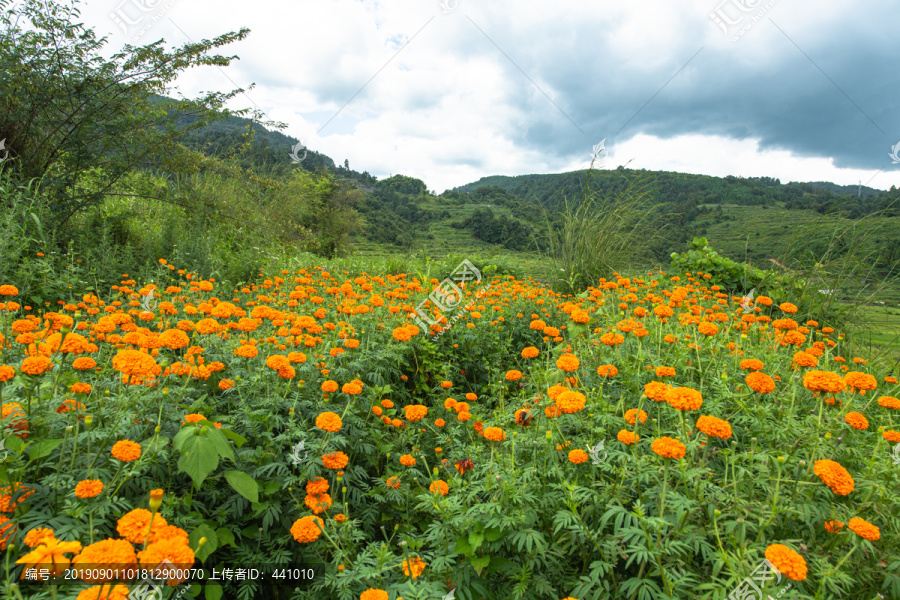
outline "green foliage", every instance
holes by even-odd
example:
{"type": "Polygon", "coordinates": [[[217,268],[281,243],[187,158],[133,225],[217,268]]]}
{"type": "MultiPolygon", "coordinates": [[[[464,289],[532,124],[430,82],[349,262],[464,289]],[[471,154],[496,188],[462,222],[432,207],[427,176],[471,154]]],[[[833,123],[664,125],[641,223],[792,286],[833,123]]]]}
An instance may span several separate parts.
{"type": "Polygon", "coordinates": [[[694,272],[701,272],[712,276],[709,283],[737,293],[744,293],[761,287],[762,282],[772,275],[745,263],[740,263],[728,258],[720,256],[709,244],[706,238],[702,237],[693,239],[688,245],[688,250],[680,254],[672,252],[671,257],[671,269],[677,273],[694,272]]]}

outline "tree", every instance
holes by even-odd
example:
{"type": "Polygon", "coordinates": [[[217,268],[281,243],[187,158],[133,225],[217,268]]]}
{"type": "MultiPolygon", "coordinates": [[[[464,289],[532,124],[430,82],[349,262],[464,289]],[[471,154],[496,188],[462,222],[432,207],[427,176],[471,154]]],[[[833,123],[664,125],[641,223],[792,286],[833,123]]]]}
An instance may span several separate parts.
{"type": "Polygon", "coordinates": [[[117,185],[136,167],[176,174],[189,174],[205,169],[226,170],[224,165],[177,143],[187,132],[229,115],[243,115],[250,111],[223,109],[224,103],[244,91],[240,88],[227,93],[211,92],[199,98],[175,100],[160,96],[182,71],[203,65],[228,66],[234,58],[211,53],[217,48],[247,37],[249,28],[165,51],[162,40],[140,47],[128,46],[108,60],[99,56],[108,39],[98,38],[78,20],[78,0],[67,8],[60,3],[37,0],[22,0],[9,8],[12,0],[0,0],[0,139],[5,138],[15,176],[22,181],[41,179],[41,187],[50,204],[51,226],[61,227],[76,213],[97,204],[107,195],[125,195],[158,198],[159,191],[118,194],[117,185]]]}

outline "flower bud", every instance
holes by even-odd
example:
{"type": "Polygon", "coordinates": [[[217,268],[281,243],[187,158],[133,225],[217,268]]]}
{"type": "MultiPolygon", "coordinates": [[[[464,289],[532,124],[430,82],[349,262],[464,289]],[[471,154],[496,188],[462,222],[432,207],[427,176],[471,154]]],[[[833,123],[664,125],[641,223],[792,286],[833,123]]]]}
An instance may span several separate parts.
{"type": "Polygon", "coordinates": [[[552,438],[552,430],[548,430],[547,432],[546,430],[546,438],[547,440],[551,440],[552,438]]]}
{"type": "Polygon", "coordinates": [[[92,425],[93,419],[92,420],[92,415],[86,415],[85,418],[85,424],[88,426],[92,425]]]}
{"type": "Polygon", "coordinates": [[[779,456],[778,455],[777,460],[779,464],[784,464],[786,460],[787,459],[783,456],[779,456]]]}
{"type": "Polygon", "coordinates": [[[155,489],[150,492],[150,496],[149,507],[152,512],[157,512],[161,506],[162,502],[162,497],[165,492],[161,489],[155,489]]]}
{"type": "Polygon", "coordinates": [[[206,537],[204,536],[205,537],[201,537],[198,541],[198,550],[204,546],[207,542],[208,541],[206,537]]]}

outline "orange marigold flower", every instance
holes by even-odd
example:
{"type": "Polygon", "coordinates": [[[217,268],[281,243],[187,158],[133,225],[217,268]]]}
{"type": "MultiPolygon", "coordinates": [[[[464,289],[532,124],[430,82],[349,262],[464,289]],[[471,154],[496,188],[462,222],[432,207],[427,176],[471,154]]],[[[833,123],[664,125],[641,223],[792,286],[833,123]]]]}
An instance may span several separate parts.
{"type": "Polygon", "coordinates": [[[882,396],[878,398],[878,404],[883,407],[896,410],[900,410],[900,399],[895,397],[887,396],[882,396]]]}
{"type": "Polygon", "coordinates": [[[404,560],[402,566],[405,575],[410,576],[410,571],[412,572],[411,576],[414,580],[421,574],[427,565],[420,557],[413,557],[410,561],[404,560]]]}
{"type": "Polygon", "coordinates": [[[336,451],[322,456],[323,464],[326,468],[334,470],[342,469],[348,465],[349,458],[343,451],[336,451]]]}
{"type": "Polygon", "coordinates": [[[765,552],[765,557],[777,569],[788,578],[797,581],[805,580],[807,575],[807,565],[805,559],[798,553],[784,545],[780,544],[773,544],[768,546],[765,552]]]}
{"type": "Polygon", "coordinates": [[[869,425],[868,420],[860,413],[851,411],[846,414],[845,419],[848,424],[855,429],[860,430],[866,430],[869,425]]]}
{"type": "Polygon", "coordinates": [[[556,404],[560,411],[567,414],[573,414],[582,410],[583,410],[586,404],[586,398],[584,394],[571,390],[567,390],[560,394],[556,400],[556,404]]]}
{"type": "Polygon", "coordinates": [[[502,441],[506,440],[506,435],[502,428],[496,427],[486,427],[483,432],[483,437],[491,441],[502,441]]]}
{"type": "Polygon", "coordinates": [[[441,479],[433,482],[429,485],[429,490],[433,493],[437,493],[441,495],[446,495],[449,491],[449,487],[447,483],[441,479]]]}
{"type": "Polygon", "coordinates": [[[511,382],[520,380],[522,377],[522,373],[517,370],[508,370],[505,376],[506,380],[511,382]]]}
{"type": "Polygon", "coordinates": [[[615,366],[607,364],[608,365],[600,365],[597,369],[597,373],[599,376],[608,378],[610,377],[614,377],[618,374],[618,370],[615,366]]]}
{"type": "Polygon", "coordinates": [[[342,393],[349,395],[357,395],[361,393],[363,387],[359,381],[350,381],[352,382],[345,383],[342,387],[342,393]]]}
{"type": "Polygon", "coordinates": [[[453,383],[450,381],[445,381],[447,380],[443,381],[442,380],[441,387],[444,389],[448,389],[453,387],[453,383]]]}
{"type": "Polygon", "coordinates": [[[655,369],[656,376],[661,377],[673,377],[677,374],[674,368],[669,366],[660,366],[655,369]]]}
{"type": "Polygon", "coordinates": [[[571,372],[577,370],[580,364],[578,358],[572,354],[562,354],[556,362],[556,366],[562,370],[567,372],[571,372]]]}
{"type": "Polygon", "coordinates": [[[327,380],[321,384],[321,391],[328,393],[336,392],[339,388],[337,381],[327,380]]]}
{"type": "Polygon", "coordinates": [[[411,333],[407,327],[398,327],[393,329],[392,335],[395,340],[400,341],[409,341],[412,337],[411,333]]]}
{"type": "Polygon", "coordinates": [[[329,508],[332,503],[332,498],[326,493],[315,495],[307,495],[305,499],[305,505],[316,514],[320,514],[329,508]]]}
{"type": "Polygon", "coordinates": [[[664,458],[676,459],[680,459],[684,457],[686,453],[686,446],[673,438],[664,436],[654,440],[651,445],[651,450],[655,453],[664,458]]]}
{"type": "Polygon", "coordinates": [[[600,338],[601,343],[607,346],[615,346],[624,343],[624,337],[620,334],[613,332],[603,334],[600,338]]]}
{"type": "Polygon", "coordinates": [[[719,332],[719,328],[714,324],[707,321],[704,321],[699,324],[698,329],[699,333],[709,336],[714,336],[719,332]]]}
{"type": "Polygon", "coordinates": [[[882,434],[883,438],[889,441],[894,442],[900,442],[900,431],[890,430],[885,430],[882,434]]]}
{"type": "Polygon", "coordinates": [[[87,480],[83,480],[78,483],[75,488],[75,493],[76,497],[86,499],[95,497],[101,493],[104,487],[104,485],[100,479],[88,479],[87,480]]]}
{"type": "Polygon", "coordinates": [[[314,516],[304,516],[294,522],[290,530],[293,537],[299,543],[310,543],[316,541],[324,529],[324,522],[321,518],[314,516]]]}
{"type": "Polygon", "coordinates": [[[71,393],[82,393],[87,394],[92,391],[92,386],[86,383],[76,382],[71,387],[71,393]]]}
{"type": "Polygon", "coordinates": [[[72,567],[76,569],[81,566],[83,570],[79,570],[79,578],[89,583],[95,583],[109,580],[98,577],[91,577],[91,573],[98,573],[97,568],[102,565],[114,569],[122,569],[137,568],[137,557],[131,542],[124,539],[107,539],[87,546],[72,561],[72,567]]]}
{"type": "Polygon", "coordinates": [[[444,419],[439,418],[434,421],[434,425],[439,428],[440,428],[444,427],[446,423],[444,419]]]}
{"type": "Polygon", "coordinates": [[[655,381],[651,381],[644,385],[644,395],[653,400],[659,402],[665,401],[668,392],[671,388],[667,384],[655,381]]]}
{"type": "Polygon", "coordinates": [[[798,351],[800,352],[795,353],[792,360],[797,365],[801,367],[814,367],[818,365],[818,358],[813,355],[803,351],[798,351]]]}
{"type": "Polygon", "coordinates": [[[409,405],[402,407],[406,414],[406,419],[411,422],[417,422],[427,416],[428,410],[426,406],[422,405],[409,405]]]}
{"type": "Polygon", "coordinates": [[[392,476],[387,479],[385,483],[386,487],[390,488],[395,489],[399,488],[401,483],[399,477],[392,476]]]}
{"type": "Polygon", "coordinates": [[[844,523],[838,520],[829,520],[824,522],[824,527],[828,532],[833,533],[837,533],[844,528],[844,523]]]}
{"type": "Polygon", "coordinates": [[[117,459],[124,462],[130,462],[139,458],[141,454],[141,447],[138,443],[128,440],[120,440],[112,447],[111,452],[112,456],[117,459]]]}
{"type": "Polygon", "coordinates": [[[89,370],[95,368],[97,363],[94,359],[87,357],[80,357],[73,360],[72,367],[77,370],[89,370]]]}
{"type": "Polygon", "coordinates": [[[29,356],[24,359],[20,367],[20,371],[23,373],[36,376],[40,375],[49,370],[52,366],[50,359],[45,356],[29,356]]]}
{"type": "Polygon", "coordinates": [[[837,462],[826,459],[815,461],[814,468],[814,472],[836,495],[846,496],[854,490],[855,483],[849,472],[837,462]]]}
{"type": "Polygon", "coordinates": [[[577,465],[585,462],[589,459],[588,453],[583,450],[579,449],[573,449],[568,454],[568,460],[572,463],[577,465]]]}
{"type": "Polygon", "coordinates": [[[803,377],[803,384],[805,388],[813,392],[818,392],[837,393],[846,390],[846,383],[840,375],[830,371],[810,370],[805,373],[803,377]]]}
{"type": "Polygon", "coordinates": [[[627,445],[633,444],[638,441],[639,437],[636,433],[629,431],[625,429],[621,429],[617,435],[617,439],[621,442],[627,445]]]}
{"type": "Polygon", "coordinates": [[[648,417],[648,413],[642,410],[638,409],[629,409],[624,415],[624,419],[628,424],[632,425],[636,424],[638,418],[642,424],[645,422],[648,417]]]}
{"type": "Polygon", "coordinates": [[[19,291],[17,287],[12,285],[4,284],[6,285],[0,285],[0,295],[7,296],[14,296],[18,295],[19,291]]]}
{"type": "Polygon", "coordinates": [[[171,575],[166,581],[169,586],[175,586],[186,581],[189,570],[194,564],[196,559],[194,552],[187,543],[187,540],[179,536],[158,541],[150,544],[143,550],[136,554],[143,568],[154,570],[159,569],[166,573],[167,562],[172,565],[167,572],[171,575]]]}
{"type": "Polygon", "coordinates": [[[50,539],[55,539],[55,535],[53,529],[39,527],[28,531],[24,539],[25,545],[31,548],[34,548],[42,544],[48,543],[50,539]]]}
{"type": "Polygon", "coordinates": [[[342,427],[340,416],[332,412],[322,412],[316,419],[315,424],[317,428],[333,433],[339,431],[342,427]]]}
{"type": "Polygon", "coordinates": [[[521,357],[528,359],[537,357],[539,355],[539,351],[536,347],[530,346],[523,349],[521,353],[521,357]]]}
{"type": "Polygon", "coordinates": [[[863,519],[858,517],[850,518],[848,525],[851,530],[861,537],[869,541],[873,542],[880,539],[880,531],[878,527],[863,519]]]}
{"type": "Polygon", "coordinates": [[[119,518],[117,522],[117,530],[122,537],[136,544],[143,544],[147,538],[148,534],[168,525],[167,521],[159,513],[151,513],[148,509],[136,508],[119,518]]]}
{"type": "Polygon", "coordinates": [[[862,392],[876,389],[877,385],[877,381],[872,375],[862,372],[850,371],[845,374],[843,378],[850,391],[854,391],[858,390],[862,392]]]}
{"type": "Polygon", "coordinates": [[[410,467],[415,465],[415,459],[411,454],[405,454],[400,457],[399,461],[402,465],[410,467]]]}
{"type": "Polygon", "coordinates": [[[112,359],[113,368],[121,372],[126,375],[137,376],[143,376],[154,373],[159,368],[155,360],[151,355],[135,350],[122,350],[112,359]]]}
{"type": "Polygon", "coordinates": [[[360,600],[389,600],[389,596],[387,592],[383,590],[375,588],[369,588],[363,592],[360,596],[360,600]]]}
{"type": "Polygon", "coordinates": [[[740,361],[740,368],[745,370],[760,371],[764,367],[764,363],[758,359],[745,359],[740,361]]]}
{"type": "Polygon", "coordinates": [[[775,384],[773,379],[769,375],[756,371],[755,371],[748,374],[745,379],[746,384],[757,393],[764,394],[769,394],[775,390],[775,384]]]}
{"type": "Polygon", "coordinates": [[[789,314],[793,314],[798,311],[798,307],[791,303],[785,302],[781,304],[780,303],[779,307],[782,311],[789,314]]]}
{"type": "Polygon", "coordinates": [[[729,439],[732,435],[731,427],[729,422],[712,416],[701,416],[696,423],[696,428],[708,436],[723,439],[729,439]]]}
{"type": "Polygon", "coordinates": [[[667,391],[665,399],[667,403],[677,410],[697,410],[701,407],[703,400],[700,392],[691,388],[683,387],[677,387],[667,391]]]}
{"type": "Polygon", "coordinates": [[[9,403],[3,403],[0,412],[0,423],[18,433],[14,434],[23,439],[27,438],[29,425],[26,417],[26,413],[19,403],[11,402],[9,403]]]}
{"type": "Polygon", "coordinates": [[[310,495],[317,495],[326,493],[329,489],[329,482],[320,476],[310,481],[306,484],[306,492],[310,495]]]}

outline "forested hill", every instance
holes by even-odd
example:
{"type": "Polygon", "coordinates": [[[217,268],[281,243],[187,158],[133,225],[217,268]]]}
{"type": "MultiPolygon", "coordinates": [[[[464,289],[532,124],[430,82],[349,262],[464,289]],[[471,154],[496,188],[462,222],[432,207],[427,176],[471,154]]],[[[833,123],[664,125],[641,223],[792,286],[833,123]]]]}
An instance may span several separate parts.
{"type": "Polygon", "coordinates": [[[537,201],[547,208],[554,208],[565,198],[578,198],[590,173],[592,187],[607,191],[624,179],[640,181],[655,202],[678,205],[680,213],[690,220],[690,211],[704,205],[733,204],[747,206],[778,205],[788,209],[811,209],[820,212],[840,212],[843,217],[854,218],[889,208],[892,203],[895,212],[900,194],[895,189],[884,191],[862,186],[842,186],[828,182],[792,183],[783,184],[777,179],[766,177],[741,178],[732,176],[722,178],[703,175],[658,171],[629,170],[621,167],[616,170],[575,171],[560,174],[508,176],[490,176],[447,191],[465,193],[487,186],[499,188],[520,198],[537,201]]]}

